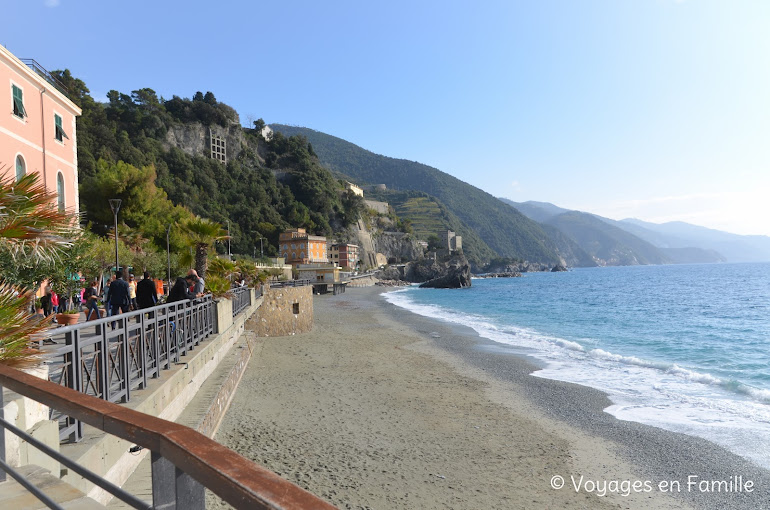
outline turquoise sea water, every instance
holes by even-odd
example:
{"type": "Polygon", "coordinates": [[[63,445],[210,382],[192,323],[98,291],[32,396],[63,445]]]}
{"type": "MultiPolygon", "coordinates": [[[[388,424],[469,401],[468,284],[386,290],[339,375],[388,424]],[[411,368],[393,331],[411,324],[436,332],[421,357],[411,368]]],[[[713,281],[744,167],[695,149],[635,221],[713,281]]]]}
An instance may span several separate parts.
{"type": "Polygon", "coordinates": [[[447,290],[409,288],[386,294],[386,300],[420,314],[473,327],[480,335],[534,356],[547,364],[536,376],[578,383],[606,391],[614,404],[606,410],[620,419],[631,420],[706,438],[770,469],[770,264],[740,264],[645,266],[579,269],[563,273],[529,273],[520,278],[474,280],[471,289],[447,290]]]}

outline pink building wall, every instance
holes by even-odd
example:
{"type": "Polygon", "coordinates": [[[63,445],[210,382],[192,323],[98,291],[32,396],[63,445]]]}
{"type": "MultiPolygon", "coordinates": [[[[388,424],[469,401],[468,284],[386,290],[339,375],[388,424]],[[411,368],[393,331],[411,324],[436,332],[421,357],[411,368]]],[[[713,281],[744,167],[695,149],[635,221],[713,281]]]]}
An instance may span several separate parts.
{"type": "Polygon", "coordinates": [[[23,156],[27,174],[39,171],[42,181],[48,190],[57,193],[57,176],[61,172],[64,183],[64,203],[68,210],[79,212],[76,131],[76,119],[81,113],[80,109],[44,79],[0,45],[0,171],[4,177],[15,174],[17,155],[23,156]],[[22,119],[15,115],[12,90],[14,85],[23,91],[23,101],[27,116],[22,119]],[[55,115],[62,117],[62,127],[68,138],[58,141],[55,136],[55,115]]]}

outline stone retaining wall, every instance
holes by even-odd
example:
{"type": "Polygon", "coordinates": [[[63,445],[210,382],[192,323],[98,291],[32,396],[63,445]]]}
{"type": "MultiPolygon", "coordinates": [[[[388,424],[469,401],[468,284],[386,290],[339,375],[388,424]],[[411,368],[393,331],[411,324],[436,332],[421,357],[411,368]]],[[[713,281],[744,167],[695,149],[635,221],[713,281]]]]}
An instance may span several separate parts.
{"type": "Polygon", "coordinates": [[[250,330],[255,331],[258,336],[287,336],[311,331],[313,324],[313,305],[312,286],[305,286],[301,287],[289,287],[270,289],[265,289],[262,306],[256,312],[247,322],[246,327],[250,330]]]}

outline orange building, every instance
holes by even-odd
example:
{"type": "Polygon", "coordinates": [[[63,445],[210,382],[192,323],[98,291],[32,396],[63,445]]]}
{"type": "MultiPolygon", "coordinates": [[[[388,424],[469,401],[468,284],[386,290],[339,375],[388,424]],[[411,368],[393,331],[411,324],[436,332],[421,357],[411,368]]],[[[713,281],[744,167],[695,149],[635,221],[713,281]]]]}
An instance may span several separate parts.
{"type": "Polygon", "coordinates": [[[18,58],[0,45],[0,104],[4,105],[0,110],[0,169],[4,177],[15,171],[16,180],[27,174],[40,173],[40,181],[49,191],[57,193],[59,210],[79,211],[76,130],[76,119],[81,113],[81,109],[66,97],[63,86],[34,60],[18,58]]]}
{"type": "Polygon", "coordinates": [[[359,247],[353,244],[339,243],[329,245],[329,253],[331,262],[343,268],[347,268],[349,270],[356,270],[359,260],[359,247]]]}
{"type": "Polygon", "coordinates": [[[287,230],[279,234],[279,249],[281,256],[285,258],[286,263],[296,266],[298,264],[328,263],[327,246],[326,238],[322,236],[315,236],[307,234],[305,229],[299,228],[287,230]]]}

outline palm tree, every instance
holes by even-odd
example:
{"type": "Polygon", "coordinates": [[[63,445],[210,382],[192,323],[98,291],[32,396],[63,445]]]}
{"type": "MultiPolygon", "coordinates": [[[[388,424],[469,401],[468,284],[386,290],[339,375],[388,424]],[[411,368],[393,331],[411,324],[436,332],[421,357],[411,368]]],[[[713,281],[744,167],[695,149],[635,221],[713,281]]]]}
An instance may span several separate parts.
{"type": "MultiPolygon", "coordinates": [[[[5,167],[0,166],[0,175],[5,174],[9,177],[0,178],[0,254],[15,260],[46,262],[55,262],[61,250],[71,245],[72,234],[77,225],[77,216],[70,211],[60,212],[56,206],[56,194],[48,191],[39,182],[39,174],[29,174],[16,181],[14,175],[5,167]]],[[[0,282],[0,363],[19,366],[35,364],[40,352],[29,347],[29,338],[49,328],[50,322],[30,315],[29,305],[34,296],[32,291],[9,282],[0,282]]]]}
{"type": "Polygon", "coordinates": [[[229,238],[227,233],[220,224],[197,215],[196,217],[187,221],[184,228],[187,235],[189,244],[195,251],[195,268],[199,276],[204,277],[208,266],[208,253],[215,241],[229,238]]]}
{"type": "MultiPolygon", "coordinates": [[[[39,173],[25,175],[17,182],[12,174],[0,179],[0,245],[15,258],[20,256],[49,261],[54,259],[61,248],[69,246],[71,237],[77,225],[77,218],[72,211],[59,211],[56,206],[57,194],[46,190],[44,185],[39,183],[39,173]]],[[[0,175],[8,171],[7,167],[0,167],[0,175]]]]}

